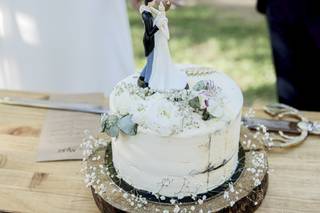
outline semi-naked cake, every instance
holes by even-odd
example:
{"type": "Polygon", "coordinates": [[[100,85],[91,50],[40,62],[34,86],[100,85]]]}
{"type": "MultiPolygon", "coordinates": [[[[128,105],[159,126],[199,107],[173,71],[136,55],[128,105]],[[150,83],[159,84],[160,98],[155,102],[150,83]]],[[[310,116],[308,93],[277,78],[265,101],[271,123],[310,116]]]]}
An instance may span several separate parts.
{"type": "Polygon", "coordinates": [[[110,96],[110,113],[102,118],[102,123],[105,132],[113,137],[112,147],[113,163],[117,173],[117,177],[138,190],[149,192],[157,196],[174,197],[181,198],[205,193],[218,187],[229,179],[234,173],[238,164],[238,157],[241,115],[241,111],[243,104],[243,96],[236,83],[223,73],[208,68],[196,66],[185,66],[179,70],[187,74],[189,89],[158,92],[148,88],[141,88],[137,86],[138,75],[132,75],[118,83],[110,96]]]}

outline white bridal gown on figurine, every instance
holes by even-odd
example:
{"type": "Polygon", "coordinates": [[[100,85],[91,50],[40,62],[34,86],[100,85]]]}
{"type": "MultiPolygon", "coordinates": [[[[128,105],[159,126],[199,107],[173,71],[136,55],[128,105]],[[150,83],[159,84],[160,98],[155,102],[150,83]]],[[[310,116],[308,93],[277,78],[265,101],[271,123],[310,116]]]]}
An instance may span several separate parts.
{"type": "Polygon", "coordinates": [[[154,23],[158,26],[159,30],[155,35],[155,40],[154,57],[152,69],[152,74],[149,83],[150,88],[160,91],[176,90],[185,89],[187,82],[187,77],[185,73],[180,71],[179,70],[172,61],[169,48],[168,41],[170,37],[169,34],[168,20],[165,15],[165,11],[161,11],[155,18],[154,23]]]}
{"type": "Polygon", "coordinates": [[[134,72],[134,65],[127,13],[125,0],[6,0],[0,0],[0,89],[11,89],[50,92],[77,93],[82,92],[101,92],[110,93],[114,85],[121,79],[134,72]]]}

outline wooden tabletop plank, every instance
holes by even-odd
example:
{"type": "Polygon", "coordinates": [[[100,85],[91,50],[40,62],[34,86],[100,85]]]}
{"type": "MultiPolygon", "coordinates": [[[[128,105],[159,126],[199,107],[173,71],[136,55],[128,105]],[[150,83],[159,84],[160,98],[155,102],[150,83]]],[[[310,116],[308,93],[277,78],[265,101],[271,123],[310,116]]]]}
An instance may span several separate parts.
{"type": "MultiPolygon", "coordinates": [[[[52,162],[35,163],[41,129],[47,110],[34,108],[0,105],[0,205],[0,211],[19,212],[99,212],[92,198],[91,193],[85,186],[82,174],[80,174],[81,165],[81,161],[52,162]]],[[[42,99],[47,99],[49,95],[35,93],[6,91],[0,91],[0,96],[9,96],[24,97],[42,99]]]]}
{"type": "MultiPolygon", "coordinates": [[[[45,162],[39,163],[35,162],[41,129],[47,110],[0,105],[0,211],[25,212],[84,212],[93,213],[98,212],[89,190],[85,186],[80,171],[81,161],[51,162],[45,162]]],[[[258,212],[319,212],[320,206],[320,137],[312,136],[300,146],[286,150],[269,152],[270,177],[268,193],[258,212]]],[[[47,99],[49,95],[35,93],[6,91],[0,91],[0,96],[11,96],[47,99]]],[[[304,114],[309,118],[315,120],[320,120],[320,113],[308,112],[304,114]]],[[[269,117],[260,109],[256,109],[256,116],[263,117],[269,117]]]]}
{"type": "MultiPolygon", "coordinates": [[[[257,212],[290,212],[294,213],[299,212],[320,212],[320,136],[309,136],[307,140],[300,146],[279,151],[269,151],[268,158],[270,170],[269,181],[269,188],[265,199],[257,212]]],[[[320,120],[320,113],[316,112],[303,112],[304,116],[312,120],[320,120]]],[[[269,117],[263,111],[262,109],[255,109],[257,117],[269,117]]]]}
{"type": "MultiPolygon", "coordinates": [[[[46,192],[34,192],[28,189],[22,190],[16,190],[0,188],[0,203],[1,209],[5,211],[22,212],[59,212],[63,213],[76,212],[84,212],[82,213],[91,212],[99,212],[91,198],[65,195],[63,194],[57,194],[46,192]]],[[[67,187],[67,184],[64,185],[67,187]]]]}
{"type": "Polygon", "coordinates": [[[75,197],[86,197],[88,198],[93,197],[89,194],[87,194],[87,189],[84,187],[79,187],[80,183],[82,186],[84,183],[80,173],[76,176],[69,176],[58,174],[53,173],[37,172],[29,172],[17,170],[7,169],[2,169],[0,179],[0,188],[3,188],[15,190],[20,190],[29,189],[34,192],[39,192],[68,195],[75,197]],[[66,187],[65,183],[69,183],[66,187]]]}

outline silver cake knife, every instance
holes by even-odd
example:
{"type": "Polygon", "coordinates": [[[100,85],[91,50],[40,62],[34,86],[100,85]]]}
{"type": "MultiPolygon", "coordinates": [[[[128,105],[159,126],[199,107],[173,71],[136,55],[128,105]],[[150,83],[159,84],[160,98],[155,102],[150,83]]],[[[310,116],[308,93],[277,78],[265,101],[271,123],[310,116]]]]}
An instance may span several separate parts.
{"type": "Polygon", "coordinates": [[[108,112],[107,108],[101,107],[103,106],[89,104],[81,103],[71,103],[59,101],[46,100],[32,99],[25,98],[11,97],[0,97],[0,104],[12,105],[19,106],[32,107],[50,109],[58,110],[73,111],[90,113],[99,114],[107,113],[108,112]]]}

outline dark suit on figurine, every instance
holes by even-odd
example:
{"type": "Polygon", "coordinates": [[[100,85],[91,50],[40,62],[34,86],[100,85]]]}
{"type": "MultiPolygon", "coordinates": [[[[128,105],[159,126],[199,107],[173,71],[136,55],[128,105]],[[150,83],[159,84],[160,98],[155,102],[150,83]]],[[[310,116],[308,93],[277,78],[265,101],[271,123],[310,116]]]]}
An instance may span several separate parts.
{"type": "Polygon", "coordinates": [[[154,38],[154,34],[159,30],[157,26],[154,26],[153,19],[154,19],[152,14],[148,7],[143,5],[140,10],[145,27],[145,31],[143,39],[144,48],[145,52],[145,56],[147,57],[147,63],[142,71],[138,81],[138,85],[141,87],[148,87],[148,84],[152,73],[153,57],[153,52],[155,44],[154,38]]]}

